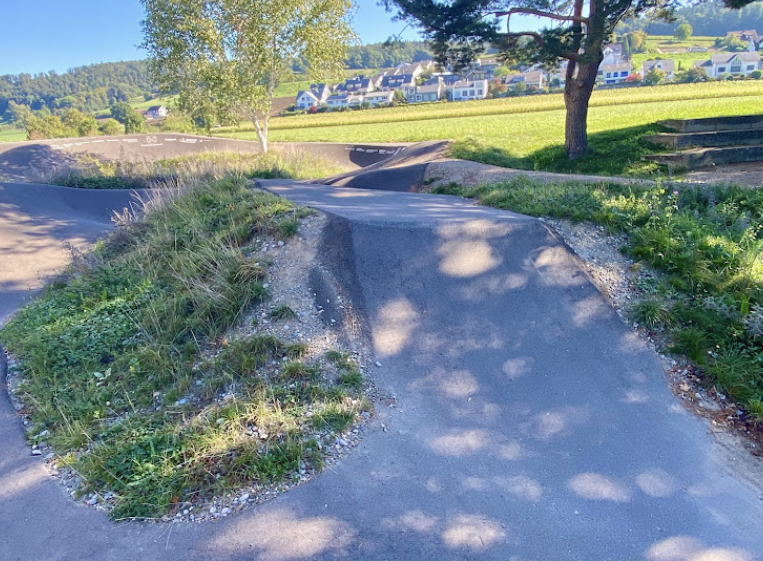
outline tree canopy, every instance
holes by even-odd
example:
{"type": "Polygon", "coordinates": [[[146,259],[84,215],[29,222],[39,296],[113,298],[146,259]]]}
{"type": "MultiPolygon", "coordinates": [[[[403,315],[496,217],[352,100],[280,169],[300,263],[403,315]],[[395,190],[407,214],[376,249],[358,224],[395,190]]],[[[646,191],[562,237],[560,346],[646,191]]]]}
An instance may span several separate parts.
{"type": "Polygon", "coordinates": [[[213,110],[221,117],[236,120],[243,118],[253,123],[263,150],[267,150],[268,124],[275,86],[291,76],[292,65],[298,58],[306,62],[308,75],[315,80],[342,74],[347,47],[354,37],[348,21],[352,4],[350,0],[217,0],[202,2],[195,0],[141,0],[147,13],[143,21],[144,45],[149,54],[152,74],[165,92],[178,94],[180,109],[193,116],[213,110]]]}

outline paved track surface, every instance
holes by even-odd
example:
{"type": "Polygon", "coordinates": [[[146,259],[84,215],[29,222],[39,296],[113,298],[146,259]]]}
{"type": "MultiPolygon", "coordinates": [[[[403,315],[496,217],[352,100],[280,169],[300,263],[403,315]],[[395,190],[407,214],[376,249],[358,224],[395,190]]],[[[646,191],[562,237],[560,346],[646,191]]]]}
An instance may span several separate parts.
{"type": "MultiPolygon", "coordinates": [[[[728,472],[705,422],[684,411],[668,390],[659,361],[617,317],[555,233],[534,219],[469,204],[457,198],[268,181],[261,184],[269,191],[330,213],[322,252],[364,320],[375,355],[382,366],[372,370],[378,387],[398,397],[394,409],[382,404],[365,440],[348,457],[313,481],[247,512],[205,525],[110,524],[103,515],[71,502],[24,445],[21,426],[4,394],[0,398],[0,560],[295,560],[299,559],[428,560],[568,560],[737,561],[763,558],[763,505],[759,491],[728,472]]],[[[39,286],[38,274],[62,266],[65,256],[33,252],[72,241],[86,240],[109,227],[103,210],[125,205],[123,193],[75,192],[60,188],[4,185],[0,195],[0,310],[10,310],[20,303],[25,285],[39,286]]]]}
{"type": "MultiPolygon", "coordinates": [[[[260,153],[258,142],[172,133],[158,133],[121,136],[46,140],[11,143],[0,143],[0,181],[26,181],[43,176],[45,172],[57,167],[75,164],[77,156],[88,155],[104,160],[138,162],[172,158],[207,152],[260,153]]],[[[272,147],[287,151],[302,151],[334,161],[349,170],[355,170],[372,165],[396,155],[410,145],[409,143],[387,144],[290,143],[273,143],[272,147]]]]}

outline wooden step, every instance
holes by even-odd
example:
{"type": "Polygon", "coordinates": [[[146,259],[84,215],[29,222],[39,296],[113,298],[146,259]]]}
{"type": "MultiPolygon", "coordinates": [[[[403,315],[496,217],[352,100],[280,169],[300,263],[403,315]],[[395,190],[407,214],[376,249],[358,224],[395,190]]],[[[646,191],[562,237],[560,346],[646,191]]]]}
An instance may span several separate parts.
{"type": "Polygon", "coordinates": [[[660,144],[673,149],[681,149],[691,147],[717,147],[747,145],[763,143],[763,127],[749,129],[686,133],[664,133],[645,136],[644,139],[650,142],[660,144]]]}
{"type": "Polygon", "coordinates": [[[725,147],[699,148],[673,153],[657,154],[644,156],[643,159],[665,165],[673,169],[683,169],[688,171],[718,165],[749,162],[763,162],[763,144],[754,144],[756,145],[725,147]]]}
{"type": "Polygon", "coordinates": [[[715,131],[736,130],[752,129],[763,128],[763,115],[747,115],[743,116],[721,117],[697,119],[685,119],[681,120],[675,119],[659,121],[658,124],[680,133],[711,132],[715,131]]]}

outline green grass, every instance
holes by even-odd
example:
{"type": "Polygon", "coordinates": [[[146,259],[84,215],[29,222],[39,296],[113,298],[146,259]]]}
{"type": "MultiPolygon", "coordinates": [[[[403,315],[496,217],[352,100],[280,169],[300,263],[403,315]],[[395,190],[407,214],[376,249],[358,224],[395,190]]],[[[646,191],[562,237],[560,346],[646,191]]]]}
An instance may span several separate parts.
{"type": "MultiPolygon", "coordinates": [[[[205,153],[156,161],[116,162],[103,161],[89,156],[81,156],[75,164],[60,166],[47,173],[33,175],[28,173],[28,179],[40,183],[91,189],[123,189],[148,188],[158,185],[174,185],[191,180],[206,179],[218,179],[229,174],[234,174],[250,178],[281,178],[304,179],[329,176],[346,170],[329,161],[303,152],[299,153],[285,149],[273,148],[266,154],[240,154],[220,152],[205,153]]],[[[278,225],[282,238],[295,234],[299,223],[291,217],[278,225]]]]}
{"type": "Polygon", "coordinates": [[[302,90],[308,89],[313,82],[309,81],[296,81],[294,82],[282,83],[277,86],[274,91],[274,98],[288,97],[292,97],[296,98],[298,92],[302,90]]]}
{"type": "Polygon", "coordinates": [[[0,341],[20,359],[23,381],[19,393],[30,421],[30,436],[48,430],[47,440],[58,456],[58,464],[71,466],[83,480],[82,493],[114,494],[108,501],[113,519],[152,518],[174,514],[180,504],[190,502],[192,511],[207,498],[253,483],[264,485],[319,470],[323,460],[320,449],[354,421],[367,404],[354,385],[336,382],[336,366],[321,358],[305,361],[306,345],[301,341],[286,343],[266,334],[236,335],[235,327],[269,296],[264,284],[268,272],[259,240],[276,239],[282,222],[300,215],[300,211],[285,200],[253,191],[247,181],[239,176],[187,185],[146,206],[144,219],[125,224],[89,254],[83,256],[39,298],[23,309],[0,332],[0,341]]]}
{"type": "Polygon", "coordinates": [[[668,335],[670,350],[687,356],[701,367],[708,383],[727,393],[757,418],[763,394],[763,194],[757,190],[728,187],[683,187],[667,190],[659,186],[628,186],[606,183],[597,184],[571,183],[545,185],[524,178],[502,184],[468,188],[451,185],[438,191],[479,199],[483,204],[536,216],[547,216],[592,222],[629,235],[625,251],[635,259],[651,266],[664,274],[661,281],[651,288],[652,294],[632,308],[633,320],[645,326],[663,328],[668,335]]]}
{"type": "Polygon", "coordinates": [[[16,129],[6,125],[1,127],[3,128],[0,131],[0,142],[14,142],[23,141],[27,140],[27,135],[25,130],[21,129],[16,129]]]}
{"type": "MultiPolygon", "coordinates": [[[[648,176],[658,173],[657,165],[641,163],[640,156],[660,148],[641,142],[640,136],[660,130],[654,123],[660,119],[708,117],[759,113],[763,96],[760,81],[671,85],[655,87],[594,91],[589,112],[588,126],[592,147],[591,157],[572,163],[568,162],[563,148],[565,111],[562,94],[543,95],[471,102],[427,104],[386,109],[299,116],[272,120],[270,136],[272,141],[394,142],[448,139],[456,141],[450,155],[485,163],[522,169],[638,176],[648,176]]],[[[223,136],[252,139],[255,133],[241,129],[223,132],[223,136]]]]}

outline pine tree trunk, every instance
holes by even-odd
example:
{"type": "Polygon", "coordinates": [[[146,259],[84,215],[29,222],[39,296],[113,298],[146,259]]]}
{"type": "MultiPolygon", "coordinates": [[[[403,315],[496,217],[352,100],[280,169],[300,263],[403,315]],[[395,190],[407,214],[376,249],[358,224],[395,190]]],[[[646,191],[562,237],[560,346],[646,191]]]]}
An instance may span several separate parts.
{"type": "Polygon", "coordinates": [[[571,62],[565,85],[564,95],[566,110],[565,135],[565,147],[569,159],[574,160],[588,154],[587,122],[588,106],[595,83],[600,60],[599,56],[590,61],[575,63],[571,62]]]}

